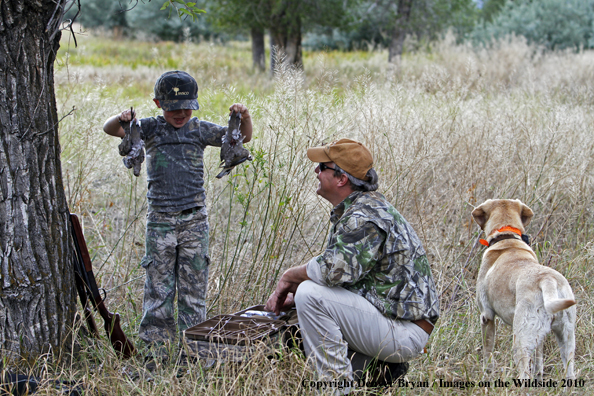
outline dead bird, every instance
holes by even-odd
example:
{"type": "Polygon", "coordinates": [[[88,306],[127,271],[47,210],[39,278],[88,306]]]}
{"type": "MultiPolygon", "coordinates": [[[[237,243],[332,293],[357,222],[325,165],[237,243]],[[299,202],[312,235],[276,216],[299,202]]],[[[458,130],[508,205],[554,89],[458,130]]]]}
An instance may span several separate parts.
{"type": "Polygon", "coordinates": [[[125,135],[118,147],[120,155],[124,157],[123,160],[124,165],[129,169],[133,168],[133,172],[136,177],[140,176],[141,165],[145,158],[144,147],[144,142],[140,137],[140,133],[141,129],[139,121],[135,117],[135,113],[131,107],[132,120],[129,122],[120,121],[120,124],[125,131],[125,135]]]}
{"type": "Polygon", "coordinates": [[[228,129],[222,140],[222,145],[220,154],[222,171],[215,177],[220,178],[229,174],[234,167],[248,160],[251,161],[252,157],[249,151],[243,147],[243,142],[244,136],[240,133],[241,117],[241,113],[232,112],[229,119],[228,129]]]}

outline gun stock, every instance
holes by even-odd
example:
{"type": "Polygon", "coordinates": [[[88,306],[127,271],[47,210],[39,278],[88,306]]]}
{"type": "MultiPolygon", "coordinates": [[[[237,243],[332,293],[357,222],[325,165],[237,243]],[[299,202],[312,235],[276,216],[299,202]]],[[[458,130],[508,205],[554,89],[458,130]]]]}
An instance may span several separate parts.
{"type": "Polygon", "coordinates": [[[130,340],[128,340],[120,325],[120,318],[119,314],[109,312],[105,306],[104,302],[100,301],[97,305],[97,309],[104,322],[104,327],[114,349],[121,354],[125,358],[129,358],[136,353],[134,346],[130,340]]]}
{"type": "Polygon", "coordinates": [[[128,340],[120,325],[120,318],[119,314],[109,312],[103,300],[100,295],[92,269],[92,264],[79,220],[75,214],[71,214],[70,217],[72,228],[73,237],[76,249],[75,271],[78,291],[82,302],[86,320],[90,331],[98,337],[98,330],[89,307],[89,300],[104,320],[104,327],[114,349],[120,355],[127,359],[134,355],[136,351],[132,342],[128,340]]]}

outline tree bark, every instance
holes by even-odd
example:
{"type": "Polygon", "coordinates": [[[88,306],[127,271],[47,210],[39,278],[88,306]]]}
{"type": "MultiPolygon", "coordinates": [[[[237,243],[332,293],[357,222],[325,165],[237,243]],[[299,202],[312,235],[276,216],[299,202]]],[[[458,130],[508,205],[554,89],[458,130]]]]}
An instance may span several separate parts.
{"type": "Polygon", "coordinates": [[[271,53],[271,71],[274,73],[273,60],[282,59],[284,64],[294,66],[299,68],[303,67],[302,43],[301,26],[301,19],[298,12],[299,2],[289,2],[284,3],[285,8],[272,17],[270,30],[271,40],[271,46],[274,46],[275,54],[271,53]],[[278,56],[275,52],[278,51],[278,56]]]}
{"type": "MultiPolygon", "coordinates": [[[[292,65],[299,68],[303,68],[302,42],[301,31],[289,31],[283,28],[285,26],[277,26],[275,30],[271,29],[271,46],[275,46],[271,54],[271,63],[276,66],[276,60],[282,60],[282,63],[288,65],[292,65]]],[[[272,72],[274,69],[271,64],[271,66],[272,72]]]]}
{"type": "Polygon", "coordinates": [[[263,71],[265,70],[265,53],[264,34],[264,30],[261,28],[251,28],[252,49],[253,67],[258,70],[263,71]]]}
{"type": "Polygon", "coordinates": [[[58,353],[69,344],[71,328],[76,310],[76,300],[72,268],[72,254],[67,203],[63,187],[58,136],[58,120],[54,89],[54,62],[59,45],[60,32],[59,27],[67,0],[1,0],[0,5],[0,151],[0,344],[1,354],[11,360],[21,358],[33,359],[45,352],[58,353]]]}
{"type": "Polygon", "coordinates": [[[275,43],[275,38],[272,33],[271,31],[270,33],[270,70],[271,74],[273,74],[276,68],[276,63],[278,46],[276,42],[275,43]]]}
{"type": "Polygon", "coordinates": [[[412,5],[414,0],[398,0],[398,16],[396,20],[395,25],[391,32],[391,36],[389,48],[389,57],[388,61],[391,63],[400,64],[403,49],[403,45],[408,28],[408,23],[410,16],[412,5]]]}
{"type": "Polygon", "coordinates": [[[300,25],[300,20],[299,23],[299,29],[294,31],[289,32],[286,38],[285,45],[285,52],[287,56],[287,63],[291,64],[299,68],[303,67],[302,40],[300,25]]]}

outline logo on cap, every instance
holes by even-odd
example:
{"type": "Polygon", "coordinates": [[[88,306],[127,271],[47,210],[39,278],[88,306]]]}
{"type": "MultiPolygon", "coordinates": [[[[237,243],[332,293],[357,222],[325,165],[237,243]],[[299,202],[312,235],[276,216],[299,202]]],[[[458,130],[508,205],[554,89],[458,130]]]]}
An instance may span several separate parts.
{"type": "Polygon", "coordinates": [[[190,93],[186,91],[187,92],[179,92],[179,88],[178,87],[174,87],[173,90],[175,92],[175,96],[180,95],[189,95],[190,93]]]}

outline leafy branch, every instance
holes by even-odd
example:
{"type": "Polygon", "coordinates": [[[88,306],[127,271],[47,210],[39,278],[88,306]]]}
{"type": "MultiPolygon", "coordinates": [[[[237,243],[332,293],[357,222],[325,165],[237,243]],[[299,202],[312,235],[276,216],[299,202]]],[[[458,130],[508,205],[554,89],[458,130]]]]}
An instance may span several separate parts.
{"type": "Polygon", "coordinates": [[[188,16],[192,18],[192,21],[196,21],[197,17],[202,13],[205,13],[205,11],[196,7],[196,2],[187,2],[184,0],[166,0],[160,10],[165,10],[169,7],[169,18],[173,10],[177,11],[176,12],[181,20],[182,16],[187,18],[188,16]]]}
{"type": "MultiPolygon", "coordinates": [[[[187,18],[188,16],[192,18],[192,21],[196,21],[198,15],[205,12],[205,10],[200,9],[197,7],[195,2],[187,2],[184,0],[167,0],[162,4],[161,10],[165,10],[169,7],[169,14],[168,18],[170,18],[173,10],[177,13],[181,20],[182,16],[187,18]]],[[[130,0],[130,3],[134,2],[136,3],[127,9],[122,8],[120,12],[126,12],[130,11],[135,8],[138,4],[139,0],[130,0]]],[[[152,0],[148,0],[149,3],[152,0]]]]}

